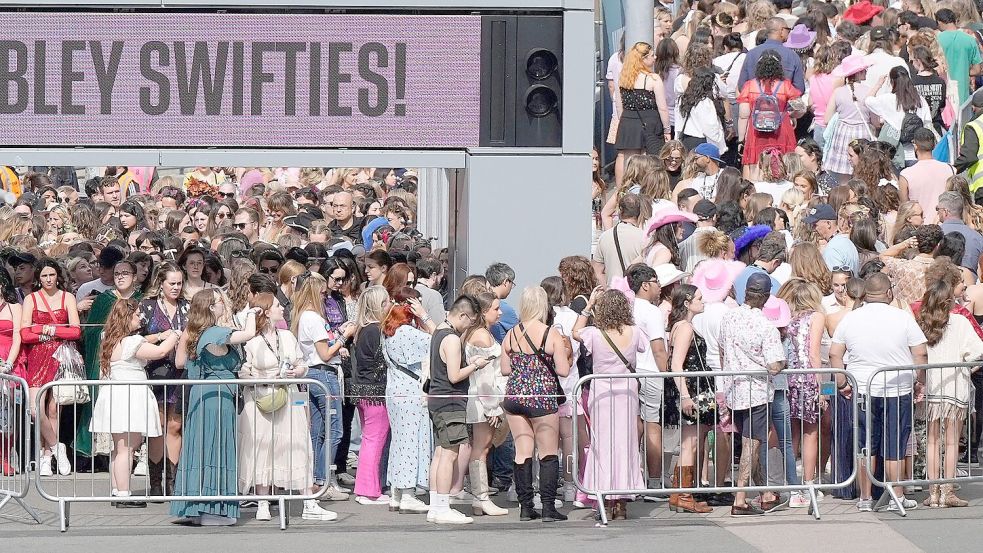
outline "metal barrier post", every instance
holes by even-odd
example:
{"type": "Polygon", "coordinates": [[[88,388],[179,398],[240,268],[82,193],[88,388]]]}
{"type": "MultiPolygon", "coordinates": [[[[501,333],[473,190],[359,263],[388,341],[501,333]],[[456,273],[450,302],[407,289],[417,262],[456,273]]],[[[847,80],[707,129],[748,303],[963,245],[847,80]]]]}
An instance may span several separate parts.
{"type": "Polygon", "coordinates": [[[18,505],[40,525],[41,520],[37,512],[23,501],[30,488],[30,474],[29,470],[31,445],[28,385],[24,379],[8,374],[0,374],[0,457],[11,470],[10,475],[5,472],[5,467],[0,469],[0,510],[12,500],[18,505]]]}
{"type": "MultiPolygon", "coordinates": [[[[851,445],[853,463],[851,472],[840,482],[826,483],[810,481],[799,484],[769,485],[767,480],[744,486],[725,486],[718,482],[717,485],[704,486],[696,479],[693,487],[684,487],[681,483],[672,487],[663,486],[661,490],[649,488],[625,490],[613,489],[588,489],[580,476],[580,455],[573,455],[573,480],[577,489],[596,498],[601,527],[609,523],[604,504],[604,496],[712,493],[758,492],[798,492],[808,494],[811,514],[817,521],[821,519],[818,496],[819,491],[845,488],[857,480],[859,451],[856,438],[851,445]]],[[[715,371],[678,373],[670,372],[652,373],[594,374],[583,377],[575,384],[573,396],[579,400],[584,387],[588,382],[620,379],[641,381],[652,378],[668,379],[676,378],[737,377],[753,377],[760,378],[768,374],[760,371],[715,371]]],[[[856,389],[856,378],[842,369],[814,369],[797,369],[782,371],[787,375],[842,375],[856,389]]],[[[572,418],[574,451],[578,454],[582,446],[576,430],[580,414],[576,410],[572,418]]],[[[849,400],[851,413],[854,422],[858,414],[857,398],[855,393],[849,400]]],[[[697,444],[697,467],[702,461],[700,449],[704,446],[697,444]]],[[[715,463],[726,462],[722,459],[715,459],[715,463]]],[[[759,461],[767,466],[767,458],[759,461]]],[[[739,443],[735,439],[734,448],[739,443]]],[[[831,392],[820,392],[825,395],[831,392]]],[[[819,467],[820,475],[823,467],[819,467]]],[[[591,421],[596,427],[596,421],[591,421]]],[[[716,440],[722,439],[719,435],[716,440]]]]}
{"type": "MultiPolygon", "coordinates": [[[[272,480],[268,493],[262,494],[239,489],[238,480],[239,444],[236,443],[235,469],[236,475],[236,493],[221,495],[174,495],[173,491],[165,488],[163,496],[136,495],[101,495],[96,492],[94,481],[89,487],[88,494],[80,493],[78,472],[70,476],[56,476],[35,479],[35,486],[39,494],[46,500],[58,503],[59,528],[64,533],[71,525],[71,504],[75,502],[148,502],[175,501],[208,502],[234,502],[253,500],[274,502],[279,508],[279,528],[284,531],[289,525],[289,501],[317,499],[324,494],[324,490],[315,493],[304,490],[299,494],[290,489],[284,494],[276,494],[272,480]],[[45,488],[47,482],[54,482],[54,492],[45,488]],[[68,492],[62,492],[63,485],[66,481],[70,484],[68,492]]],[[[201,385],[203,391],[199,394],[201,402],[216,400],[211,396],[226,394],[225,388],[235,395],[235,417],[231,420],[217,420],[220,429],[229,424],[238,429],[240,413],[237,390],[253,389],[257,386],[281,386],[289,388],[286,408],[306,405],[306,394],[292,393],[290,389],[300,385],[321,387],[326,397],[330,393],[325,385],[314,379],[293,379],[149,380],[120,381],[104,380],[54,381],[42,386],[37,396],[35,407],[40,411],[43,407],[43,398],[59,386],[87,386],[90,390],[101,389],[101,394],[110,394],[119,389],[129,397],[131,388],[143,386],[152,387],[171,387],[190,388],[201,385]]],[[[40,425],[36,425],[34,452],[40,460],[42,453],[40,425]]],[[[291,421],[289,432],[302,432],[304,440],[310,441],[310,426],[294,429],[291,421]]],[[[330,431],[330,415],[324,421],[326,437],[330,431]]],[[[166,417],[161,421],[162,433],[166,434],[166,417]]],[[[281,430],[278,425],[273,432],[281,430]]],[[[200,481],[198,491],[202,491],[200,481]]]]}
{"type": "MultiPolygon", "coordinates": [[[[983,475],[958,477],[958,473],[946,479],[942,452],[946,447],[942,434],[948,431],[961,431],[961,424],[957,422],[954,430],[948,422],[952,417],[938,419],[938,431],[937,445],[941,451],[933,452],[938,476],[926,473],[924,478],[918,478],[914,471],[915,460],[918,456],[917,450],[911,455],[913,471],[909,478],[900,474],[898,479],[892,479],[885,470],[883,479],[878,479],[873,468],[874,460],[882,451],[873,451],[874,411],[873,398],[880,398],[882,402],[881,408],[882,444],[886,438],[884,434],[890,422],[890,401],[896,398],[897,407],[894,414],[895,427],[900,427],[901,417],[907,414],[911,421],[911,437],[915,434],[916,417],[915,404],[918,399],[915,390],[918,379],[913,375],[921,372],[925,373],[925,382],[934,374],[945,372],[945,376],[934,377],[943,397],[947,393],[964,394],[969,398],[965,422],[971,433],[972,427],[970,412],[973,401],[973,387],[971,383],[963,388],[957,371],[964,371],[965,381],[969,381],[969,373],[980,366],[980,362],[951,363],[885,367],[873,371],[868,380],[868,404],[865,417],[866,427],[864,435],[866,448],[864,456],[866,474],[872,485],[883,488],[884,492],[873,508],[877,510],[893,503],[895,511],[904,518],[908,511],[894,487],[927,486],[958,483],[983,482],[983,475]],[[911,387],[912,400],[908,412],[902,413],[900,389],[892,391],[887,387],[890,380],[895,388],[903,387],[904,383],[891,378],[888,373],[913,372],[911,387]],[[884,396],[874,396],[870,392],[875,383],[880,383],[884,396]]],[[[957,460],[954,464],[958,472],[959,467],[957,442],[955,455],[957,460]]],[[[946,404],[945,398],[937,398],[934,403],[946,404]]],[[[910,456],[906,453],[902,457],[902,461],[910,456]]],[[[924,398],[923,404],[933,403],[924,398]]],[[[967,438],[971,441],[971,436],[967,431],[967,438]]],[[[919,442],[916,438],[908,442],[919,442]]],[[[895,444],[899,449],[903,444],[895,444]]],[[[983,416],[980,412],[975,416],[983,416]]]]}

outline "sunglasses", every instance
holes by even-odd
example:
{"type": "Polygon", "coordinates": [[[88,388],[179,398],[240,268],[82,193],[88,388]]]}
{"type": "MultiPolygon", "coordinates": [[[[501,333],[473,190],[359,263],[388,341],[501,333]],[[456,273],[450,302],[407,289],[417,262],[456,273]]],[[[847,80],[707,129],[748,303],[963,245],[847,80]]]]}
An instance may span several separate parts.
{"type": "Polygon", "coordinates": [[[267,267],[259,267],[259,272],[263,274],[275,274],[278,272],[279,268],[267,267]]]}
{"type": "Polygon", "coordinates": [[[225,193],[220,193],[221,196],[228,199],[234,199],[235,197],[235,192],[227,192],[225,193]]]}
{"type": "Polygon", "coordinates": [[[234,222],[233,227],[238,230],[243,230],[247,227],[249,223],[235,223],[234,222]]]}

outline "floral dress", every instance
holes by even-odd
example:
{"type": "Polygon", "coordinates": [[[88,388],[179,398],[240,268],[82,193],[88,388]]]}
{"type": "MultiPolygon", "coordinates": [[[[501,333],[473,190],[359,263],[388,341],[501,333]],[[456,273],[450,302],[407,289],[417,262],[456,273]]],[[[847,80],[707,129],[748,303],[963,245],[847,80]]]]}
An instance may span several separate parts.
{"type": "MultiPolygon", "coordinates": [[[[506,398],[501,405],[507,413],[532,418],[537,418],[559,412],[556,396],[563,393],[559,388],[555,375],[551,374],[552,368],[546,366],[537,353],[524,353],[519,348],[518,340],[525,339],[517,337],[517,333],[514,329],[509,335],[512,342],[509,357],[512,372],[508,377],[505,389],[506,398]]],[[[550,357],[545,351],[546,336],[537,350],[545,357],[550,357]]]]}
{"type": "Polygon", "coordinates": [[[675,378],[666,378],[664,390],[664,425],[670,427],[676,427],[682,422],[688,425],[716,425],[715,396],[715,387],[714,378],[705,362],[707,349],[706,341],[694,332],[694,338],[690,343],[683,365],[683,372],[708,372],[707,376],[691,377],[686,377],[686,385],[689,395],[693,399],[700,414],[697,418],[692,418],[681,415],[680,402],[680,397],[675,378]]]}
{"type": "MultiPolygon", "coordinates": [[[[819,398],[820,386],[816,374],[789,374],[787,378],[789,390],[790,418],[800,420],[806,423],[817,423],[819,416],[819,398]]],[[[787,360],[788,369],[810,369],[809,354],[809,337],[811,329],[811,322],[814,311],[809,310],[801,313],[792,318],[787,328],[786,350],[787,360]]]]}

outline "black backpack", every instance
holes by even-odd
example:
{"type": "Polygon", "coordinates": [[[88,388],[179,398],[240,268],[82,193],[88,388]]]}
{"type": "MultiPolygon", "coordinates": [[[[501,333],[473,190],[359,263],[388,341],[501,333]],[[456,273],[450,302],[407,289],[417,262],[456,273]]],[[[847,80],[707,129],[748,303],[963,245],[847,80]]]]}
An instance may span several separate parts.
{"type": "Polygon", "coordinates": [[[911,143],[913,141],[915,132],[924,127],[924,123],[921,118],[914,112],[906,112],[902,120],[901,129],[899,129],[899,142],[903,144],[911,143]]]}

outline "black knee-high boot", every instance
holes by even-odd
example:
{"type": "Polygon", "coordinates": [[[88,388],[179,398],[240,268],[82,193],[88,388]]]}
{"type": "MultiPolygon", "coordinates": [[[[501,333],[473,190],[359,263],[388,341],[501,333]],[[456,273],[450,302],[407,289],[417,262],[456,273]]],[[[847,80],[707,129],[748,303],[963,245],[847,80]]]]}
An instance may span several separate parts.
{"type": "Polygon", "coordinates": [[[542,518],[544,522],[562,521],[567,520],[568,517],[556,511],[555,504],[559,474],[559,461],[557,455],[550,455],[539,460],[539,468],[540,495],[542,504],[542,518]]]}
{"type": "Polygon", "coordinates": [[[522,463],[514,463],[514,479],[518,500],[521,507],[520,514],[520,521],[527,521],[540,518],[540,515],[534,509],[533,504],[534,500],[532,459],[527,459],[522,463]]]}

